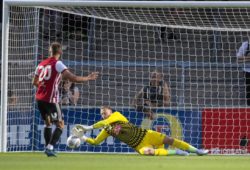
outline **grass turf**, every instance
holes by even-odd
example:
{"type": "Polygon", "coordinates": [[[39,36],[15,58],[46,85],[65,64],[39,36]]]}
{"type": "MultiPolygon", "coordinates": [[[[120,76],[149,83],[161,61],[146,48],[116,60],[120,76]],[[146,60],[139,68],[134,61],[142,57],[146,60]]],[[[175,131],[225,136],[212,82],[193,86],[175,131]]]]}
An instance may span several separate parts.
{"type": "Polygon", "coordinates": [[[48,157],[41,153],[0,153],[0,170],[78,170],[76,169],[83,170],[158,170],[193,170],[197,169],[202,170],[243,170],[250,169],[250,156],[185,156],[187,157],[175,156],[164,157],[133,155],[100,154],[70,153],[59,153],[57,157],[48,157]]]}

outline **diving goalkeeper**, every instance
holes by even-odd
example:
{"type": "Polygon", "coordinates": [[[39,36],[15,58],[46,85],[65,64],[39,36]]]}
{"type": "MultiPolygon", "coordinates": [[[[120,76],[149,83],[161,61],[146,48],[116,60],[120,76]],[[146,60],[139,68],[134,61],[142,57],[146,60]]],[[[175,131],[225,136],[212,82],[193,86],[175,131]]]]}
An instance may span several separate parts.
{"type": "Polygon", "coordinates": [[[81,125],[76,125],[72,130],[73,135],[78,136],[83,141],[93,145],[97,145],[106,139],[110,135],[116,138],[125,143],[131,147],[141,155],[155,155],[159,156],[174,155],[182,155],[184,156],[190,153],[195,153],[198,155],[204,155],[208,154],[208,150],[198,149],[183,141],[173,138],[161,133],[155,131],[143,129],[134,125],[128,121],[126,117],[124,117],[121,113],[117,111],[113,113],[111,108],[107,106],[103,106],[101,109],[101,115],[103,120],[96,123],[91,126],[81,125]],[[85,132],[94,129],[98,129],[103,128],[102,130],[95,139],[84,136],[85,132]],[[171,145],[177,148],[179,148],[175,150],[168,150],[164,148],[165,144],[171,145]]]}

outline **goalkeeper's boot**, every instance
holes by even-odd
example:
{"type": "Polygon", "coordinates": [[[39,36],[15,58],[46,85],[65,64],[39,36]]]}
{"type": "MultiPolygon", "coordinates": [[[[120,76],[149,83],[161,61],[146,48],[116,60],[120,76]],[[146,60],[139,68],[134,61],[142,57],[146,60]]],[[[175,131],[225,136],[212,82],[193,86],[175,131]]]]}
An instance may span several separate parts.
{"type": "Polygon", "coordinates": [[[209,152],[209,150],[205,149],[198,149],[196,152],[197,155],[200,156],[207,155],[209,152]]]}
{"type": "Polygon", "coordinates": [[[188,156],[190,154],[188,152],[178,149],[176,151],[176,155],[184,156],[188,156]]]}
{"type": "Polygon", "coordinates": [[[56,157],[56,152],[53,150],[47,149],[46,147],[45,154],[49,157],[56,157]]]}

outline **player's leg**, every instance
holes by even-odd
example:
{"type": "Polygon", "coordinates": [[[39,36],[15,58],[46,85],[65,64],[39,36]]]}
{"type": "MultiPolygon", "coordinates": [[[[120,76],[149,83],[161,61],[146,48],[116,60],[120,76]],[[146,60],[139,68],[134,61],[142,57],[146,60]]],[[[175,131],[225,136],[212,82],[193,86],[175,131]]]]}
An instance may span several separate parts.
{"type": "Polygon", "coordinates": [[[152,131],[151,136],[152,140],[153,139],[151,142],[154,146],[154,151],[155,153],[153,154],[161,156],[173,155],[188,156],[189,154],[188,152],[178,149],[167,149],[165,148],[165,144],[162,143],[163,139],[164,141],[165,135],[162,134],[158,132],[152,131]]]}
{"type": "Polygon", "coordinates": [[[158,148],[160,149],[154,149],[154,155],[161,156],[166,156],[175,155],[184,156],[188,156],[189,154],[188,152],[178,149],[174,149],[170,150],[172,149],[158,148]]]}
{"type": "Polygon", "coordinates": [[[58,121],[56,123],[56,128],[53,133],[50,143],[52,146],[56,145],[56,144],[59,140],[63,131],[64,125],[64,121],[62,120],[58,121]]]}
{"type": "Polygon", "coordinates": [[[55,153],[53,145],[50,144],[50,142],[52,138],[52,124],[50,116],[47,116],[47,118],[45,122],[46,126],[44,129],[44,134],[46,146],[45,153],[48,157],[55,156],[56,156],[56,153],[55,153]]]}
{"type": "Polygon", "coordinates": [[[56,128],[53,132],[51,139],[47,147],[48,149],[53,150],[54,150],[54,147],[57,142],[58,142],[63,131],[64,126],[63,115],[59,106],[59,104],[55,103],[53,103],[51,107],[51,112],[50,117],[52,122],[55,122],[56,126],[56,128]]]}
{"type": "Polygon", "coordinates": [[[48,156],[55,156],[55,154],[53,150],[53,145],[52,148],[49,144],[50,140],[51,142],[52,132],[52,121],[49,113],[50,113],[51,104],[43,101],[37,101],[38,107],[38,108],[45,123],[44,131],[45,147],[46,145],[45,154],[48,156]]]}
{"type": "Polygon", "coordinates": [[[196,153],[198,155],[204,155],[208,154],[208,150],[198,149],[184,141],[174,138],[167,136],[166,135],[163,141],[164,145],[165,144],[171,145],[182,150],[191,152],[192,153],[196,153]]]}
{"type": "Polygon", "coordinates": [[[163,141],[165,137],[166,136],[158,132],[150,130],[148,130],[142,142],[136,147],[136,151],[142,155],[152,155],[159,156],[176,155],[180,155],[184,156],[188,155],[188,153],[184,151],[178,150],[169,150],[165,149],[164,145],[162,141],[163,141]]]}
{"type": "Polygon", "coordinates": [[[52,135],[52,123],[50,119],[50,116],[46,115],[45,116],[45,122],[44,133],[45,145],[46,147],[49,143],[51,139],[52,135]]]}
{"type": "Polygon", "coordinates": [[[176,155],[185,156],[189,155],[188,152],[177,149],[178,150],[170,150],[163,148],[153,149],[155,148],[149,147],[144,147],[140,149],[139,149],[138,153],[140,153],[142,155],[158,156],[165,156],[176,155]]]}
{"type": "Polygon", "coordinates": [[[49,103],[42,101],[37,101],[38,110],[40,111],[41,116],[44,121],[45,124],[44,131],[45,146],[47,146],[51,139],[52,133],[52,124],[49,114],[49,108],[48,110],[49,106],[48,105],[49,103]]]}
{"type": "Polygon", "coordinates": [[[165,145],[163,144],[159,146],[155,146],[155,151],[157,156],[157,152],[160,156],[161,155],[165,154],[163,153],[167,151],[167,153],[167,155],[173,155],[188,156],[189,154],[189,153],[185,151],[178,149],[174,149],[170,150],[172,149],[167,149],[167,150],[165,148],[165,145]],[[166,151],[163,151],[165,150],[166,150],[166,151]]]}

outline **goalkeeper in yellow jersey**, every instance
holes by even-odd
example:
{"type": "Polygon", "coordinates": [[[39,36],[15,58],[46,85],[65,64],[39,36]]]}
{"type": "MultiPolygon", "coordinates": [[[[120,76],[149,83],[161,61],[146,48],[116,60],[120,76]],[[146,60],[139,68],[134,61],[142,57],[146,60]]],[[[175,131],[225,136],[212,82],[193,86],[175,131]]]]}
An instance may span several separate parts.
{"type": "Polygon", "coordinates": [[[159,156],[174,155],[181,155],[185,156],[191,153],[195,153],[198,155],[204,155],[208,154],[208,150],[198,149],[183,141],[173,138],[161,133],[151,130],[143,129],[134,125],[128,121],[126,117],[125,117],[119,112],[112,112],[111,108],[107,106],[103,106],[101,109],[101,115],[103,120],[96,123],[91,126],[81,125],[76,125],[72,130],[73,135],[80,137],[82,141],[86,142],[93,145],[97,145],[106,139],[110,135],[116,138],[125,143],[131,147],[141,155],[155,155],[159,156]],[[98,129],[102,127],[102,130],[95,139],[84,136],[85,132],[94,129],[98,129]],[[179,148],[175,150],[168,150],[163,146],[166,144],[171,145],[177,148],[179,148]]]}

